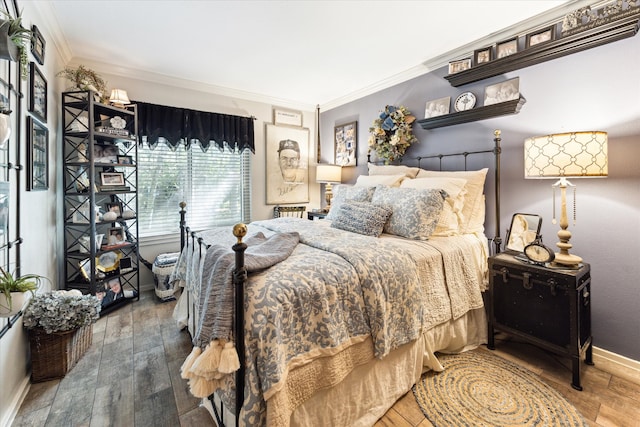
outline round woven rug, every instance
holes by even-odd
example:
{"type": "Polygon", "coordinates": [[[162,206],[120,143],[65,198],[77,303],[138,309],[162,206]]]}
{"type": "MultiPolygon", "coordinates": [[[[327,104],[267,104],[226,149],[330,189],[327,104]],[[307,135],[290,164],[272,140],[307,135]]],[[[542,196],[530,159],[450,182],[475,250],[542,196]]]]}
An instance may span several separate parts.
{"type": "Polygon", "coordinates": [[[446,371],[438,373],[431,371],[424,374],[421,379],[412,389],[417,402],[426,418],[436,427],[469,426],[556,426],[571,427],[576,426],[587,427],[586,422],[574,406],[555,390],[537,378],[533,373],[505,359],[478,351],[473,351],[460,354],[439,356],[446,371]]]}

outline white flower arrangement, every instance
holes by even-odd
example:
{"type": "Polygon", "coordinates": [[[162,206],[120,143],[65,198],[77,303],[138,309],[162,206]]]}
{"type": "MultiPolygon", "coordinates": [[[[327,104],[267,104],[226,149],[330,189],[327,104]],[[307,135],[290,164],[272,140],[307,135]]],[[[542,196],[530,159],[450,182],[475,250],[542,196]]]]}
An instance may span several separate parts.
{"type": "Polygon", "coordinates": [[[90,295],[83,295],[78,292],[68,291],[55,291],[50,293],[38,294],[33,297],[24,312],[23,321],[24,326],[29,329],[42,328],[46,334],[74,330],[93,323],[99,318],[99,313],[101,309],[101,304],[97,297],[90,295]]]}
{"type": "Polygon", "coordinates": [[[384,160],[386,164],[402,158],[406,151],[413,143],[418,142],[417,138],[412,133],[412,124],[416,118],[403,106],[398,107],[392,106],[386,106],[383,112],[381,112],[378,118],[374,120],[373,126],[369,128],[370,134],[368,141],[369,152],[375,151],[378,157],[384,160]]]}

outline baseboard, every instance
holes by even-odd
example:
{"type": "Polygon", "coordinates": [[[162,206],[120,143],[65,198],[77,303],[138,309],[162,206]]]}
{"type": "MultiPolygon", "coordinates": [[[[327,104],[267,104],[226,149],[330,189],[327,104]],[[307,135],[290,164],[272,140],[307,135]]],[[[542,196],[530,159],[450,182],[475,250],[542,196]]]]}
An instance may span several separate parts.
{"type": "Polygon", "coordinates": [[[8,412],[0,422],[0,426],[6,427],[10,427],[14,421],[17,414],[21,406],[29,391],[31,383],[28,375],[22,382],[19,387],[19,392],[15,394],[13,399],[9,406],[10,410],[8,412]]]}
{"type": "Polygon", "coordinates": [[[640,384],[640,362],[594,346],[593,349],[593,360],[597,368],[601,370],[625,379],[636,384],[640,384]]]}

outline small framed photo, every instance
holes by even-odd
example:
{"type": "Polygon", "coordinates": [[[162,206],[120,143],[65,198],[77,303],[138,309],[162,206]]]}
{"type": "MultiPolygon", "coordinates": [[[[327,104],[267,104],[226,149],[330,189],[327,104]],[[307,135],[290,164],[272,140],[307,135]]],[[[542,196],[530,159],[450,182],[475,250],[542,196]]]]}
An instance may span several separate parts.
{"type": "Polygon", "coordinates": [[[29,102],[28,109],[34,116],[44,123],[47,121],[47,81],[34,62],[30,62],[30,79],[29,102]]]}
{"type": "Polygon", "coordinates": [[[468,69],[471,68],[471,62],[472,62],[471,58],[467,58],[463,59],[449,62],[449,74],[454,74],[468,69]]]}
{"type": "Polygon", "coordinates": [[[496,45],[496,56],[498,59],[503,58],[509,56],[518,52],[518,41],[517,37],[501,42],[496,45]]]}
{"type": "Polygon", "coordinates": [[[114,212],[119,217],[121,217],[123,209],[122,207],[122,203],[118,202],[111,202],[105,204],[105,210],[108,212],[114,212]]]}
{"type": "Polygon", "coordinates": [[[101,302],[101,306],[104,307],[108,306],[112,304],[116,301],[124,298],[124,295],[121,282],[119,277],[115,277],[110,279],[104,283],[103,289],[96,291],[96,296],[101,302]]]}
{"type": "Polygon", "coordinates": [[[442,115],[449,114],[450,108],[450,97],[444,97],[431,101],[427,101],[425,109],[425,118],[437,117],[442,115]]]}
{"type": "Polygon", "coordinates": [[[108,163],[113,164],[118,163],[118,157],[120,153],[118,146],[110,144],[104,145],[94,144],[93,149],[94,163],[108,163]]]}
{"type": "Polygon", "coordinates": [[[356,121],[334,127],[334,142],[335,164],[341,166],[357,166],[357,160],[356,150],[357,146],[357,122],[356,121]]]}
{"type": "Polygon", "coordinates": [[[103,186],[121,186],[125,185],[124,173],[120,172],[100,172],[101,184],[103,186]]]}
{"type": "Polygon", "coordinates": [[[275,125],[286,125],[302,127],[303,122],[302,119],[302,112],[300,111],[290,110],[278,107],[273,108],[273,121],[275,125]]]}
{"type": "Polygon", "coordinates": [[[27,175],[28,179],[27,184],[27,191],[48,190],[48,158],[49,154],[48,137],[49,136],[48,129],[31,117],[27,117],[27,125],[28,129],[27,138],[27,175]]]}
{"type": "Polygon", "coordinates": [[[474,55],[474,63],[476,66],[485,63],[489,62],[494,59],[493,56],[493,48],[494,47],[490,46],[482,49],[475,50],[474,55]]]}
{"type": "Polygon", "coordinates": [[[519,91],[519,77],[517,77],[503,82],[488,86],[485,89],[484,106],[486,106],[512,100],[519,99],[520,96],[519,91]]]}
{"type": "Polygon", "coordinates": [[[119,264],[119,270],[121,274],[127,273],[128,272],[133,271],[132,261],[130,257],[124,257],[120,259],[119,264]]]}
{"type": "Polygon", "coordinates": [[[122,244],[126,242],[125,234],[122,227],[112,227],[109,229],[109,233],[107,237],[107,245],[117,245],[122,244]]]}
{"type": "Polygon", "coordinates": [[[117,155],[117,163],[123,165],[131,165],[133,164],[133,160],[132,156],[124,155],[117,155]]]}
{"type": "Polygon", "coordinates": [[[81,276],[86,280],[89,281],[92,275],[91,272],[91,261],[88,257],[86,259],[79,261],[79,268],[81,276]]]}
{"type": "Polygon", "coordinates": [[[44,65],[45,52],[45,48],[46,42],[44,38],[36,25],[32,25],[31,32],[32,32],[31,47],[31,52],[36,60],[40,65],[44,65]]]}
{"type": "Polygon", "coordinates": [[[526,49],[534,46],[554,40],[555,36],[555,25],[553,25],[526,35],[526,49]]]}

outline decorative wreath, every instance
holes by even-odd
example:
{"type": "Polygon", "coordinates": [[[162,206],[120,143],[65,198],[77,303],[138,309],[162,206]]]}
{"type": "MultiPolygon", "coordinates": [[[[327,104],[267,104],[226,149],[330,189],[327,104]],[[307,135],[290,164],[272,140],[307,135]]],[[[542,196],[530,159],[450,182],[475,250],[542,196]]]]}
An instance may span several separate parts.
{"type": "Polygon", "coordinates": [[[392,106],[386,106],[377,119],[374,120],[373,126],[369,128],[370,135],[368,141],[369,153],[374,150],[378,158],[384,160],[385,164],[401,159],[405,152],[413,143],[418,142],[417,138],[413,135],[411,124],[415,121],[415,117],[403,106],[398,107],[392,106]]]}

